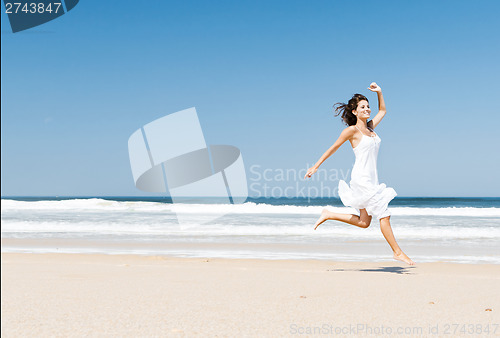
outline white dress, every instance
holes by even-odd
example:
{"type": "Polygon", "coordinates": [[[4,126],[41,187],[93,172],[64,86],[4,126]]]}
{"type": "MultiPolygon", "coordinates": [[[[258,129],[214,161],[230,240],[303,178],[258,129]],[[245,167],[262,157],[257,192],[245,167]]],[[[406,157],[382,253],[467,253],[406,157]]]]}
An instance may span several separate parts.
{"type": "Polygon", "coordinates": [[[338,188],[340,199],[345,206],[355,208],[359,215],[360,209],[366,209],[368,214],[379,219],[392,215],[388,209],[388,204],[397,194],[393,188],[388,187],[384,184],[379,184],[377,170],[377,158],[381,140],[378,135],[372,137],[363,134],[362,138],[359,144],[353,149],[356,159],[351,174],[350,187],[344,180],[340,180],[338,188]]]}

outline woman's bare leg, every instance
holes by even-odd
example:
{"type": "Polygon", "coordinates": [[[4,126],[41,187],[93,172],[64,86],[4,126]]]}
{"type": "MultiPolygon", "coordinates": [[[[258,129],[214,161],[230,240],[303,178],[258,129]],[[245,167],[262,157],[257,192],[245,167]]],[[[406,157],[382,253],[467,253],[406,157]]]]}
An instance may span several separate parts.
{"type": "Polygon", "coordinates": [[[394,259],[402,261],[410,265],[414,265],[415,264],[401,249],[397,243],[392,231],[390,223],[390,216],[380,219],[380,227],[383,234],[385,238],[391,247],[394,253],[394,259]]]}
{"type": "Polygon", "coordinates": [[[362,228],[366,228],[370,225],[372,217],[367,214],[366,209],[360,209],[360,216],[349,214],[336,213],[330,211],[325,208],[322,212],[320,218],[316,222],[314,226],[314,231],[321,224],[327,220],[335,220],[340,221],[357,226],[362,228]]]}

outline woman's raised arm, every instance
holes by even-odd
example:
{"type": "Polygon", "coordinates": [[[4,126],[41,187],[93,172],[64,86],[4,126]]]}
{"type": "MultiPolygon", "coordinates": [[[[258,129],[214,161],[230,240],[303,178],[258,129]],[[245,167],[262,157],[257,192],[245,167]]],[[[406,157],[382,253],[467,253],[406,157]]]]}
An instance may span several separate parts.
{"type": "Polygon", "coordinates": [[[309,168],[304,178],[311,177],[318,169],[321,164],[334,153],[338,150],[339,147],[353,136],[356,130],[355,126],[351,126],[344,129],[336,141],[321,157],[313,167],[309,168]]]}
{"type": "Polygon", "coordinates": [[[378,105],[379,111],[377,114],[372,120],[373,125],[373,129],[379,124],[385,115],[386,113],[386,109],[384,100],[382,92],[382,89],[374,82],[373,81],[368,89],[372,91],[377,93],[379,106],[378,105]]]}

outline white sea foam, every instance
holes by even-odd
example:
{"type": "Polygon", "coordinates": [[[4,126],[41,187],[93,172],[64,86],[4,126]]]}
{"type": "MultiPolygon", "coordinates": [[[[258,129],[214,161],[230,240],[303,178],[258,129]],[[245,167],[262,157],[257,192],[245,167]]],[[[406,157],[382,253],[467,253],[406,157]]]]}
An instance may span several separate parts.
{"type": "MultiPolygon", "coordinates": [[[[237,225],[229,223],[222,224],[182,225],[171,222],[162,222],[151,223],[125,219],[121,220],[98,222],[81,221],[77,222],[57,221],[43,221],[3,220],[2,225],[2,236],[7,237],[17,234],[30,234],[36,237],[42,235],[52,237],[72,234],[77,237],[132,235],[139,239],[145,236],[178,237],[192,238],[215,237],[241,237],[237,241],[244,241],[252,236],[265,238],[278,241],[294,237],[298,240],[303,237],[326,238],[380,238],[380,230],[378,225],[374,224],[366,230],[336,222],[325,223],[318,230],[314,230],[311,221],[296,225],[288,225],[282,223],[262,221],[260,225],[241,224],[237,225]]],[[[476,240],[481,239],[493,239],[500,240],[500,226],[450,226],[445,224],[436,226],[404,225],[395,224],[393,230],[399,238],[437,239],[441,240],[460,239],[476,240]]]]}
{"type": "Polygon", "coordinates": [[[172,204],[153,202],[131,201],[115,201],[96,198],[91,198],[89,199],[75,199],[55,201],[21,201],[5,199],[1,200],[2,211],[48,210],[57,211],[97,210],[118,211],[142,211],[146,212],[155,211],[171,211],[172,204]]]}
{"type": "MultiPolygon", "coordinates": [[[[56,201],[26,201],[2,200],[2,237],[21,244],[23,239],[35,240],[32,247],[22,247],[26,251],[49,250],[75,252],[92,252],[96,250],[106,253],[130,253],[217,256],[235,258],[239,257],[282,258],[321,258],[349,260],[346,249],[357,245],[360,249],[354,260],[373,260],[378,257],[375,253],[365,256],[360,255],[373,245],[385,248],[386,244],[377,221],[373,220],[370,228],[364,229],[339,222],[327,221],[316,231],[312,228],[323,207],[313,206],[273,205],[249,202],[237,205],[219,204],[171,204],[155,202],[122,202],[93,198],[56,201]],[[192,216],[193,224],[178,223],[175,212],[188,213],[192,216]],[[207,224],[202,222],[206,214],[215,212],[228,215],[207,224]],[[42,248],[44,241],[60,241],[64,246],[42,248]],[[221,247],[215,251],[204,251],[207,245],[221,247]],[[272,249],[266,251],[259,249],[263,244],[272,249]],[[336,253],[332,253],[332,246],[340,246],[336,253]],[[186,249],[175,249],[184,245],[186,249]],[[82,246],[77,243],[90,243],[82,246]]],[[[430,247],[437,251],[436,260],[440,257],[441,252],[450,255],[450,259],[459,262],[500,262],[500,255],[495,253],[500,245],[500,208],[449,207],[437,208],[394,207],[390,210],[394,216],[392,223],[393,232],[402,245],[409,245],[425,255],[430,247]],[[471,255],[466,257],[464,250],[471,255]]],[[[329,206],[330,210],[351,213],[353,209],[329,206]]],[[[2,247],[2,251],[19,250],[13,247],[2,247]]]]}
{"type": "MultiPolygon", "coordinates": [[[[154,202],[140,202],[130,201],[122,202],[93,198],[91,199],[79,199],[56,201],[19,201],[6,199],[2,200],[2,213],[8,211],[27,211],[31,210],[62,211],[115,211],[154,212],[174,212],[194,214],[270,214],[285,215],[289,214],[302,215],[318,215],[324,207],[318,206],[273,205],[261,203],[248,202],[241,204],[187,204],[179,203],[173,204],[154,202]]],[[[416,207],[390,207],[393,216],[449,216],[472,217],[500,217],[500,208],[488,207],[489,208],[466,207],[421,208],[416,207]]],[[[327,206],[329,210],[342,213],[351,213],[355,211],[351,208],[327,206]]]]}
{"type": "MultiPolygon", "coordinates": [[[[156,202],[116,201],[94,198],[57,201],[31,201],[2,200],[2,238],[10,239],[14,242],[24,239],[35,240],[32,247],[2,247],[2,251],[22,250],[30,252],[40,252],[48,250],[75,252],[132,253],[232,257],[289,258],[309,258],[350,260],[347,248],[358,245],[359,251],[352,260],[375,260],[379,255],[373,252],[367,256],[362,256],[368,248],[373,249],[373,245],[385,248],[386,244],[377,221],[373,220],[368,230],[338,222],[327,221],[314,231],[313,226],[323,207],[317,206],[272,205],[252,202],[237,205],[223,204],[171,204],[156,202]],[[189,213],[193,222],[189,224],[177,222],[176,212],[189,213]],[[67,243],[63,247],[40,247],[43,243],[37,239],[67,243]],[[228,214],[205,225],[203,221],[208,213],[228,214]],[[207,245],[220,247],[215,251],[204,251],[207,245]],[[273,249],[265,251],[259,249],[263,244],[273,249]],[[341,247],[334,254],[331,250],[332,245],[341,247]],[[186,250],[176,249],[185,245],[186,250]],[[90,244],[82,246],[74,242],[90,244]]],[[[454,207],[431,208],[413,207],[392,207],[392,225],[395,236],[405,248],[409,245],[421,253],[420,262],[428,252],[428,247],[436,250],[436,260],[444,253],[449,255],[450,260],[460,262],[500,262],[500,255],[495,253],[500,245],[500,208],[454,207]]],[[[329,206],[330,210],[351,214],[354,209],[329,206]]]]}

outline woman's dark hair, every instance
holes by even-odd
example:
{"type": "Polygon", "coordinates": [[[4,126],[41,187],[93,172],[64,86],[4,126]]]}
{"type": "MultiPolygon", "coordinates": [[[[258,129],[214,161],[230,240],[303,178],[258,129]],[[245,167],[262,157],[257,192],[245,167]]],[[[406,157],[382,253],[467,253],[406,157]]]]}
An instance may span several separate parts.
{"type": "MultiPolygon", "coordinates": [[[[345,124],[349,126],[355,125],[357,122],[357,117],[351,112],[357,109],[358,103],[363,100],[369,101],[364,95],[360,94],[354,94],[347,104],[343,103],[337,103],[333,106],[335,109],[335,116],[341,115],[341,117],[345,124]]],[[[372,121],[368,121],[368,127],[372,127],[372,121]]]]}

